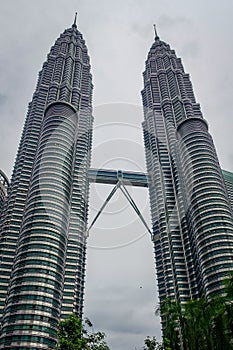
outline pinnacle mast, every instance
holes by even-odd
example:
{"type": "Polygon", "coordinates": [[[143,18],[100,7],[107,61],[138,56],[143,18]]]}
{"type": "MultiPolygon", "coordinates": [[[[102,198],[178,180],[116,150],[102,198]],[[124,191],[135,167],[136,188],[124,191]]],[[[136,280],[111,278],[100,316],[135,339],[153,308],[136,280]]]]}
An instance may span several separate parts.
{"type": "Polygon", "coordinates": [[[71,26],[77,28],[77,12],[75,12],[75,16],[73,25],[71,26]]]}
{"type": "Polygon", "coordinates": [[[159,37],[157,31],[156,24],[154,24],[153,27],[154,27],[155,39],[159,39],[159,37]]]}

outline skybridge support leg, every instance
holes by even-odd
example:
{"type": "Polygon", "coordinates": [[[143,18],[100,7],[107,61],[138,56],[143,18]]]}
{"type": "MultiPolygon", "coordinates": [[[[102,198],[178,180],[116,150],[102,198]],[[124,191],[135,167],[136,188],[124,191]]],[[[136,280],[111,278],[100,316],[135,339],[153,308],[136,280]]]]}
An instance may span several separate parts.
{"type": "Polygon", "coordinates": [[[103,204],[93,220],[89,228],[86,233],[88,238],[89,234],[89,232],[106,206],[117,190],[119,188],[136,213],[139,217],[143,224],[146,228],[150,235],[152,235],[151,231],[148,226],[146,222],[136,204],[132,198],[130,194],[124,185],[121,181],[118,181],[118,182],[111,192],[110,193],[103,204]]]}
{"type": "Polygon", "coordinates": [[[86,233],[88,238],[89,235],[89,232],[90,230],[93,226],[102,212],[106,206],[117,190],[119,188],[120,184],[119,181],[114,187],[108,196],[103,204],[95,217],[92,222],[89,228],[86,233]]]}
{"type": "Polygon", "coordinates": [[[124,185],[123,183],[120,187],[120,189],[132,207],[135,211],[136,213],[139,217],[143,224],[146,228],[150,235],[152,235],[151,231],[148,226],[140,211],[137,206],[130,194],[124,185]]]}

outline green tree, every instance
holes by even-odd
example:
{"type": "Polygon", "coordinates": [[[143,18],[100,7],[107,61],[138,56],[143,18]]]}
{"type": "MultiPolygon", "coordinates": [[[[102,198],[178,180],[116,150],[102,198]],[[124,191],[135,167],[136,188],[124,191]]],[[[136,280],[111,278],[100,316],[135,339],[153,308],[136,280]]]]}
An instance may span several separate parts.
{"type": "Polygon", "coordinates": [[[150,338],[148,335],[147,337],[144,341],[145,345],[144,344],[143,350],[162,350],[164,349],[161,343],[156,340],[156,337],[150,338]]]}
{"type": "Polygon", "coordinates": [[[164,346],[164,350],[172,350],[171,346],[170,348],[170,343],[169,339],[165,338],[164,337],[163,346],[164,346]]]}
{"type": "Polygon", "coordinates": [[[59,325],[57,334],[58,336],[58,344],[55,349],[58,350],[110,350],[105,341],[105,334],[102,332],[94,332],[93,326],[89,319],[85,319],[85,323],[88,327],[88,329],[83,325],[81,320],[75,314],[71,314],[68,318],[60,322],[59,325]]]}
{"type": "Polygon", "coordinates": [[[183,322],[180,304],[176,302],[172,302],[170,299],[166,299],[161,305],[161,314],[163,322],[162,324],[163,328],[163,337],[167,339],[172,350],[180,350],[180,323],[182,323],[183,322]]]}
{"type": "Polygon", "coordinates": [[[226,298],[232,301],[233,299],[233,273],[232,271],[229,275],[229,276],[225,281],[225,286],[226,298]]]}
{"type": "Polygon", "coordinates": [[[104,332],[94,332],[94,328],[92,323],[91,322],[87,317],[85,320],[85,324],[89,327],[90,331],[89,331],[85,328],[84,333],[85,331],[85,335],[87,338],[88,342],[88,349],[101,350],[110,350],[108,346],[105,341],[105,338],[106,336],[104,332]]]}
{"type": "Polygon", "coordinates": [[[229,331],[232,339],[233,339],[233,272],[231,272],[228,279],[225,280],[225,289],[226,295],[225,299],[226,303],[226,309],[228,324],[229,331]]]}
{"type": "Polygon", "coordinates": [[[182,331],[183,339],[187,349],[192,350],[202,349],[203,350],[213,350],[214,346],[211,321],[213,310],[210,309],[209,303],[204,297],[204,299],[192,300],[186,303],[184,310],[184,326],[182,331]]]}
{"type": "Polygon", "coordinates": [[[225,296],[215,296],[210,299],[204,298],[189,301],[185,304],[181,306],[178,302],[173,302],[168,299],[161,306],[161,313],[163,324],[163,335],[169,342],[168,346],[173,350],[233,350],[233,272],[225,283],[226,287],[225,292],[225,296]]]}

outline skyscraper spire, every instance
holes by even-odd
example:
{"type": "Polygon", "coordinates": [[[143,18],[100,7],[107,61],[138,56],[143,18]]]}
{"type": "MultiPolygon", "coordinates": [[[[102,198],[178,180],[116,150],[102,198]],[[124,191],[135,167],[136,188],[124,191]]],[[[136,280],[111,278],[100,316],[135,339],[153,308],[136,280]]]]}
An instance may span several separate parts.
{"type": "Polygon", "coordinates": [[[159,39],[159,37],[157,33],[156,24],[153,25],[155,34],[155,39],[159,39]]]}
{"type": "Polygon", "coordinates": [[[75,16],[73,25],[71,26],[73,27],[77,27],[77,12],[75,12],[75,16]]]}

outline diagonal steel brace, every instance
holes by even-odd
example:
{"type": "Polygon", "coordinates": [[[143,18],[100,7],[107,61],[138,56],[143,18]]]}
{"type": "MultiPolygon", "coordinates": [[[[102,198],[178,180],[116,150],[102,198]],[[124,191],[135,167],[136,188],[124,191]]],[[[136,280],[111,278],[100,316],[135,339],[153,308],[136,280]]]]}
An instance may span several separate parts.
{"type": "Polygon", "coordinates": [[[136,204],[132,198],[130,194],[124,185],[122,181],[118,181],[118,182],[114,187],[108,196],[103,204],[95,217],[92,222],[89,228],[86,232],[86,237],[90,236],[89,235],[89,232],[106,206],[117,190],[119,188],[130,204],[146,228],[150,235],[152,235],[151,231],[148,226],[146,222],[136,204]]]}

